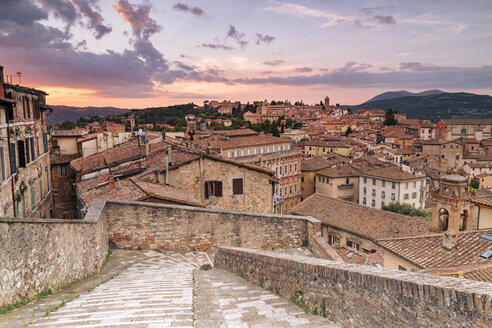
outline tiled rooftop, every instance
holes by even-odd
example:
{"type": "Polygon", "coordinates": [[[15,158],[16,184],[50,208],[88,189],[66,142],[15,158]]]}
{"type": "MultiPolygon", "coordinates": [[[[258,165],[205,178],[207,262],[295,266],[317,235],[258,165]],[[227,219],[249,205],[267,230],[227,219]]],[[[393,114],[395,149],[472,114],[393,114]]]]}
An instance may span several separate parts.
{"type": "Polygon", "coordinates": [[[336,199],[320,194],[314,194],[293,208],[292,213],[307,216],[311,216],[321,221],[326,224],[372,240],[387,238],[392,238],[412,236],[425,235],[429,233],[430,223],[426,221],[412,217],[396,213],[376,209],[346,201],[336,199]]]}
{"type": "Polygon", "coordinates": [[[465,265],[491,263],[489,259],[485,259],[479,255],[492,248],[492,242],[480,237],[487,231],[472,231],[468,232],[457,232],[457,246],[451,250],[447,250],[442,247],[444,234],[432,234],[425,236],[379,240],[376,242],[381,246],[407,260],[420,268],[438,268],[460,266],[465,265]]]}

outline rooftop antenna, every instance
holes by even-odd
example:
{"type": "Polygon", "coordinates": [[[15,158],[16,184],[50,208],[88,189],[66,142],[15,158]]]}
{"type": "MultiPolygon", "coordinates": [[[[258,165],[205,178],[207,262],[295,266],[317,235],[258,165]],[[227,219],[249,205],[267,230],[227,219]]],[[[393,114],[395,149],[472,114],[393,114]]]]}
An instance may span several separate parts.
{"type": "Polygon", "coordinates": [[[18,71],[17,73],[16,71],[17,77],[18,75],[19,85],[21,85],[21,80],[22,72],[18,71]]]}

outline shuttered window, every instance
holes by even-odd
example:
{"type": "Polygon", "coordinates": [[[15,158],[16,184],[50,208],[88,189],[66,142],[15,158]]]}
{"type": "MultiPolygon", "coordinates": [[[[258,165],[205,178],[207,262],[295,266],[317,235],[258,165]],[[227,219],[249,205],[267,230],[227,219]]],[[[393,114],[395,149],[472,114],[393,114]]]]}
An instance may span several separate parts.
{"type": "Polygon", "coordinates": [[[222,181],[206,181],[205,184],[205,198],[216,197],[222,197],[222,181]]]}
{"type": "Polygon", "coordinates": [[[243,179],[241,178],[237,179],[233,179],[233,195],[242,195],[243,193],[243,179]]]}
{"type": "Polygon", "coordinates": [[[10,146],[10,156],[11,174],[16,173],[17,170],[16,165],[16,148],[15,143],[11,143],[10,146]]]}

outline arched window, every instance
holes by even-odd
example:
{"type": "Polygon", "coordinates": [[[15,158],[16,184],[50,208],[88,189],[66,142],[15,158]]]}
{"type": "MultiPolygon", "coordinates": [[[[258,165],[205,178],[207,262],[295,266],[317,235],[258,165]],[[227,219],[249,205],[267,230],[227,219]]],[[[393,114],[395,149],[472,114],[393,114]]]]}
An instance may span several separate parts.
{"type": "Polygon", "coordinates": [[[446,209],[442,208],[440,209],[439,218],[439,229],[442,231],[446,231],[448,230],[449,220],[449,213],[446,209]]]}

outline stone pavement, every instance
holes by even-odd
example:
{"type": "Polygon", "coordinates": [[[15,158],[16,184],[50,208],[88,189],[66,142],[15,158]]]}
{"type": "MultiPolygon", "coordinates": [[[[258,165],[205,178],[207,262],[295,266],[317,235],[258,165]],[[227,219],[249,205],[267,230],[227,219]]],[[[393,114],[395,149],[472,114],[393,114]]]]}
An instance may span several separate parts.
{"type": "MultiPolygon", "coordinates": [[[[206,271],[198,269],[205,264],[211,264],[211,258],[204,252],[184,252],[128,251],[116,250],[114,261],[124,258],[127,251],[132,261],[118,275],[94,288],[86,289],[70,301],[45,316],[37,313],[31,315],[29,327],[51,328],[64,327],[230,327],[337,327],[321,317],[303,313],[302,309],[284,299],[250,283],[238,276],[220,269],[206,271]]],[[[21,318],[23,309],[15,310],[15,318],[21,318]]],[[[9,327],[19,326],[12,321],[9,327]]]]}

